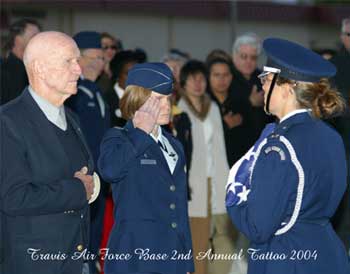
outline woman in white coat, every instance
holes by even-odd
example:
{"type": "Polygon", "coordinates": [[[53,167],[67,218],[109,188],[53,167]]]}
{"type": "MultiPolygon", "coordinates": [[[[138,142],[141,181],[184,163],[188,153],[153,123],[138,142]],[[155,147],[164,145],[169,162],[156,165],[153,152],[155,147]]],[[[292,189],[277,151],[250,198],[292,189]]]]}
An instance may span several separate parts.
{"type": "Polygon", "coordinates": [[[217,257],[213,260],[213,254],[219,255],[232,254],[234,241],[232,233],[233,230],[225,209],[225,177],[229,172],[226,155],[223,127],[219,109],[206,93],[207,83],[207,71],[204,63],[194,60],[190,60],[183,67],[180,74],[180,84],[183,90],[183,93],[178,105],[181,109],[187,113],[190,118],[193,144],[191,167],[189,171],[189,183],[191,191],[191,199],[189,202],[189,212],[193,244],[196,274],[217,273],[224,274],[229,273],[232,261],[228,260],[218,259],[217,257]]]}

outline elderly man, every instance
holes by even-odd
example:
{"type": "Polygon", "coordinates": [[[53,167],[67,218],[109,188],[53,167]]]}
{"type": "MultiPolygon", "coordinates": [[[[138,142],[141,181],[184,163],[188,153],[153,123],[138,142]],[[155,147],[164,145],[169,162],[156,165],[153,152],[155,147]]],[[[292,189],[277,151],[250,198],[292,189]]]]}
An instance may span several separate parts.
{"type": "MultiPolygon", "coordinates": [[[[333,84],[335,85],[346,101],[348,107],[346,113],[341,117],[336,118],[333,122],[336,128],[342,137],[346,148],[347,155],[350,155],[350,122],[349,124],[350,116],[350,79],[349,75],[350,61],[350,18],[344,18],[342,22],[340,37],[342,44],[341,48],[337,55],[330,60],[337,68],[337,73],[333,79],[333,84]]],[[[344,198],[337,212],[337,214],[333,221],[333,225],[335,226],[337,232],[349,249],[350,246],[349,235],[350,227],[350,221],[349,198],[344,198]]]]}
{"type": "Polygon", "coordinates": [[[80,53],[74,41],[67,35],[57,32],[42,32],[31,39],[24,53],[24,61],[30,85],[19,97],[1,108],[1,182],[0,186],[1,234],[0,244],[3,251],[1,255],[1,273],[21,274],[25,273],[46,274],[61,274],[82,273],[84,257],[78,255],[86,248],[88,239],[88,202],[94,190],[93,172],[94,164],[78,123],[72,113],[63,106],[64,101],[77,92],[77,81],[81,72],[78,60],[80,53]]]}
{"type": "MultiPolygon", "coordinates": [[[[263,92],[258,77],[259,71],[257,68],[257,60],[261,50],[261,45],[260,40],[254,33],[248,33],[237,37],[233,45],[232,55],[234,66],[230,97],[232,98],[233,106],[233,114],[240,114],[242,122],[241,125],[232,129],[232,136],[236,136],[235,141],[236,147],[232,149],[233,153],[231,160],[235,162],[245,154],[255,142],[259,136],[259,133],[263,128],[266,123],[268,118],[263,109],[263,92]]],[[[235,116],[230,117],[233,120],[235,116]]]]}
{"type": "Polygon", "coordinates": [[[9,52],[7,57],[1,65],[1,81],[0,100],[0,104],[4,104],[20,95],[23,90],[28,84],[28,79],[22,59],[23,57],[24,51],[30,39],[35,35],[40,32],[41,27],[35,20],[31,19],[22,19],[15,22],[10,26],[9,31],[9,38],[7,43],[5,47],[9,52]]]}

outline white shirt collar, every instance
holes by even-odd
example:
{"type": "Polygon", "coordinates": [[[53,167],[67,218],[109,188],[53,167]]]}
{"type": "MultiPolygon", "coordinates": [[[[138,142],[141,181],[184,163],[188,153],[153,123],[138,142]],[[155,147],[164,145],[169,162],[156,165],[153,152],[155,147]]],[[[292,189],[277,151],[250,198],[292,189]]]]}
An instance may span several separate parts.
{"type": "Polygon", "coordinates": [[[310,112],[312,110],[308,109],[299,109],[292,111],[287,114],[282,118],[281,118],[279,123],[280,123],[297,114],[306,112],[310,112]]]}
{"type": "Polygon", "coordinates": [[[120,87],[117,81],[114,86],[114,89],[119,99],[124,95],[125,90],[120,87]]]}
{"type": "Polygon", "coordinates": [[[151,136],[155,141],[157,144],[159,140],[162,144],[163,142],[162,138],[163,134],[162,136],[162,131],[161,126],[158,126],[158,134],[156,138],[152,133],[152,131],[150,134],[151,136]]]}
{"type": "Polygon", "coordinates": [[[67,124],[64,107],[63,105],[59,107],[55,106],[45,99],[37,94],[32,88],[33,87],[29,86],[29,91],[34,100],[38,105],[40,109],[41,109],[48,120],[63,130],[67,130],[67,124]]]}
{"type": "Polygon", "coordinates": [[[155,141],[157,143],[160,141],[163,147],[161,150],[164,156],[169,168],[171,173],[173,174],[174,171],[178,160],[178,156],[176,152],[170,143],[167,139],[162,133],[162,131],[161,126],[158,126],[158,134],[157,139],[151,132],[150,135],[155,141]],[[165,146],[166,149],[164,149],[165,146]]]}

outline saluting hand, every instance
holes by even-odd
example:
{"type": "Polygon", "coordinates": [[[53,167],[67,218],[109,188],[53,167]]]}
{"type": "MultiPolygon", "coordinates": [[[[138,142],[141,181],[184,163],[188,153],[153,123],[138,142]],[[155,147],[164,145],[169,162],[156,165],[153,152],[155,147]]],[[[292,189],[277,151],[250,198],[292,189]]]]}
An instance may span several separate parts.
{"type": "Polygon", "coordinates": [[[158,118],[160,110],[159,103],[159,99],[153,96],[152,96],[147,99],[147,100],[135,114],[133,120],[132,119],[135,128],[136,127],[142,130],[148,134],[153,130],[156,124],[156,122],[158,118]]]}
{"type": "Polygon", "coordinates": [[[91,175],[87,175],[87,171],[88,171],[87,167],[83,167],[80,171],[75,172],[74,177],[79,179],[83,184],[85,188],[86,192],[87,200],[91,200],[90,199],[94,191],[94,185],[93,178],[91,175]]]}

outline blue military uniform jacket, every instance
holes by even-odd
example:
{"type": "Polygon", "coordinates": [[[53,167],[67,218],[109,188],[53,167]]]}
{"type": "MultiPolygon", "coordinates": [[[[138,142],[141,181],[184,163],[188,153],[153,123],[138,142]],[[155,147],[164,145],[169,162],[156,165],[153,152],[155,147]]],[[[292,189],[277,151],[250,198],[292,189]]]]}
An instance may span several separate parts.
{"type": "MultiPolygon", "coordinates": [[[[81,273],[82,267],[82,259],[72,260],[71,256],[76,252],[87,247],[88,242],[89,212],[85,188],[79,179],[73,177],[71,170],[70,157],[65,151],[51,124],[34,100],[26,88],[21,95],[1,108],[1,143],[0,214],[0,274],[21,274],[25,273],[48,274],[62,274],[81,273]],[[56,260],[32,259],[28,249],[35,249],[42,254],[51,254],[57,258],[56,260]],[[63,254],[67,255],[66,260],[63,254]]],[[[86,165],[91,175],[94,168],[94,163],[77,121],[72,112],[66,109],[67,122],[71,125],[79,138],[86,153],[86,165]]]]}
{"type": "Polygon", "coordinates": [[[96,83],[86,79],[80,79],[78,83],[78,91],[76,95],[71,97],[66,101],[66,105],[72,109],[76,113],[79,118],[82,130],[89,146],[91,150],[95,162],[96,164],[99,154],[99,150],[102,139],[104,134],[110,127],[110,115],[108,107],[105,103],[103,98],[96,83]]]}
{"type": "Polygon", "coordinates": [[[101,154],[98,162],[99,170],[103,178],[112,184],[113,194],[115,205],[115,223],[108,242],[109,253],[120,254],[129,254],[133,257],[129,260],[106,259],[105,266],[105,273],[120,273],[143,272],[160,273],[164,274],[193,272],[194,268],[191,250],[192,246],[187,207],[187,195],[185,161],[184,153],[181,144],[171,135],[164,130],[163,133],[175,150],[179,157],[173,175],[170,170],[159,146],[150,135],[137,128],[129,121],[124,128],[113,128],[108,131],[101,145],[101,154]],[[162,259],[153,259],[145,257],[140,257],[138,253],[142,251],[146,252],[149,248],[149,254],[166,254],[162,259]],[[186,259],[185,254],[189,254],[186,259]]]}
{"type": "Polygon", "coordinates": [[[250,245],[248,274],[328,274],[332,273],[343,274],[350,274],[349,262],[344,247],[334,231],[329,221],[338,206],[346,188],[346,163],[343,142],[337,133],[320,120],[312,118],[308,112],[303,112],[292,116],[281,122],[259,147],[257,160],[252,167],[250,191],[240,204],[227,207],[228,213],[234,223],[251,241],[250,245]]]}

